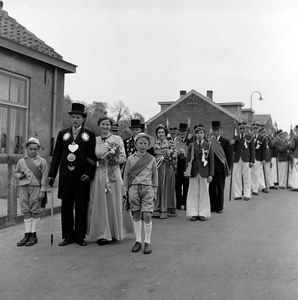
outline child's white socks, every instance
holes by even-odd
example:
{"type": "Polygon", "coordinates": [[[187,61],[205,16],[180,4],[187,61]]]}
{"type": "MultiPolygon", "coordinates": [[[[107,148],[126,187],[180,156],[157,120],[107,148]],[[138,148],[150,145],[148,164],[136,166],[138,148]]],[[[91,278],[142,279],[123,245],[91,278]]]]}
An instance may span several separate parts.
{"type": "Polygon", "coordinates": [[[137,222],[133,221],[134,231],[135,231],[136,241],[141,243],[142,242],[141,235],[142,224],[141,220],[137,222]]]}
{"type": "Polygon", "coordinates": [[[151,235],[152,229],[152,222],[148,224],[144,223],[145,240],[144,242],[150,244],[151,235]]]}

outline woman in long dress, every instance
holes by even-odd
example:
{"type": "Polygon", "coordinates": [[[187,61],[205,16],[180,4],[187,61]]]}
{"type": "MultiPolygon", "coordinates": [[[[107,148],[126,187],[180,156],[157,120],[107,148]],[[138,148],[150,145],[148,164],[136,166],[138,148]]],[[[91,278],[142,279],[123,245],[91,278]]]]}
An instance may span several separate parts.
{"type": "Polygon", "coordinates": [[[113,122],[105,115],[99,118],[98,123],[101,132],[100,136],[96,137],[96,143],[95,152],[97,159],[97,166],[94,178],[90,187],[90,199],[88,213],[87,235],[90,240],[97,240],[97,244],[101,246],[109,243],[115,240],[121,240],[129,233],[134,233],[132,219],[130,212],[125,211],[123,207],[123,182],[121,177],[119,165],[125,162],[126,158],[123,142],[121,137],[109,133],[113,122]]]}
{"type": "Polygon", "coordinates": [[[154,210],[153,217],[162,219],[166,219],[168,216],[168,214],[176,215],[176,205],[175,182],[175,171],[177,163],[178,150],[176,148],[174,142],[166,138],[167,134],[167,129],[162,125],[158,125],[155,131],[157,138],[155,142],[154,149],[154,154],[156,158],[158,169],[158,184],[157,197],[154,210]]]}

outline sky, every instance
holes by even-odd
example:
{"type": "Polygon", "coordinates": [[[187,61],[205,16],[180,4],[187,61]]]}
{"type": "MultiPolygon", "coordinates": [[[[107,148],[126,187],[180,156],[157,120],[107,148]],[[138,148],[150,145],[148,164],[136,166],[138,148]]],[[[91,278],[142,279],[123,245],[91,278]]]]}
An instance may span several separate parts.
{"type": "Polygon", "coordinates": [[[252,108],[256,114],[270,114],[273,122],[277,122],[279,128],[288,131],[291,125],[298,125],[298,84],[298,40],[297,36],[298,20],[298,0],[252,0],[248,1],[230,0],[95,0],[3,0],[4,8],[8,14],[63,56],[64,60],[78,66],[76,74],[65,74],[65,94],[75,101],[90,103],[94,101],[105,102],[111,105],[120,100],[133,112],[138,112],[148,120],[160,111],[159,101],[174,101],[178,99],[180,90],[194,90],[206,96],[206,90],[213,90],[213,102],[243,102],[245,108],[252,108]],[[259,102],[259,94],[254,91],[260,92],[263,100],[259,102]]]}

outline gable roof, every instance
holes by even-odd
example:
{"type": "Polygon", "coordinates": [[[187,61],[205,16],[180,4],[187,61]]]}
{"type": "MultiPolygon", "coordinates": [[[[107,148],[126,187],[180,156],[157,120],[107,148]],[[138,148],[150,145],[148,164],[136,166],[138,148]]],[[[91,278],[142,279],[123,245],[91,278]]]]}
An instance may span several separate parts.
{"type": "Polygon", "coordinates": [[[76,66],[66,62],[61,55],[54,51],[54,49],[48,45],[19,23],[14,19],[9,16],[7,12],[0,7],[0,46],[34,58],[57,66],[67,71],[74,72],[76,66]],[[31,51],[27,51],[29,47],[31,51]]]}
{"type": "MultiPolygon", "coordinates": [[[[222,107],[214,102],[209,98],[199,93],[193,89],[186,94],[181,97],[176,101],[168,107],[163,110],[153,117],[144,123],[147,123],[145,124],[153,122],[154,120],[161,116],[168,111],[173,108],[184,100],[192,94],[194,94],[203,100],[207,102],[211,105],[215,107],[219,110],[228,115],[234,119],[235,117],[234,115],[227,110],[222,107]]],[[[173,101],[169,101],[170,104],[173,101]]]]}
{"type": "Polygon", "coordinates": [[[267,122],[271,117],[271,115],[269,114],[254,114],[253,117],[253,121],[255,121],[256,123],[256,121],[260,124],[266,124],[267,122]]]}

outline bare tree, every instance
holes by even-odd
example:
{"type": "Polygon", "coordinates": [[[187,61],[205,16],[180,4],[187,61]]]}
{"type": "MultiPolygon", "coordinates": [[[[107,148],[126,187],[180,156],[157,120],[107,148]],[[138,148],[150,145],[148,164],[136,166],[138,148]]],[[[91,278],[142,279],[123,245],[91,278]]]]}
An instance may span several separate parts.
{"type": "Polygon", "coordinates": [[[119,124],[121,123],[119,122],[126,118],[129,118],[129,109],[120,99],[119,101],[114,103],[114,105],[110,107],[110,109],[112,113],[116,123],[119,124]]]}

